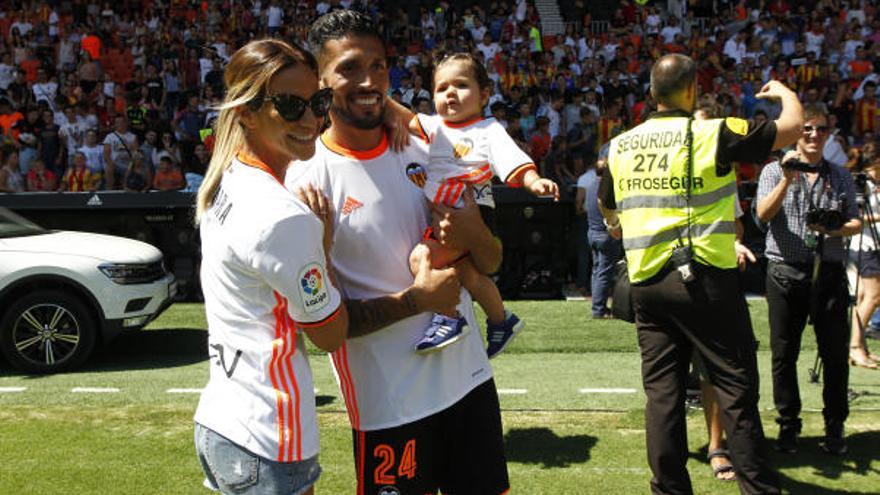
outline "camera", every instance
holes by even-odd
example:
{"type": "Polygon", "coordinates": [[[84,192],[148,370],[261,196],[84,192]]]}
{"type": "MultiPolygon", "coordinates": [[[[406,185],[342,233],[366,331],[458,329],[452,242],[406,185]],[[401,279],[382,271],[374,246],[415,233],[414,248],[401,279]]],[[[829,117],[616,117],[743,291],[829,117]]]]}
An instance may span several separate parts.
{"type": "Polygon", "coordinates": [[[844,225],[845,221],[843,214],[840,211],[820,208],[807,211],[806,218],[806,223],[809,225],[817,225],[828,231],[834,231],[839,229],[844,225]]]}
{"type": "Polygon", "coordinates": [[[867,185],[868,179],[867,173],[860,172],[855,174],[853,178],[854,182],[857,192],[863,191],[867,185]]]}
{"type": "Polygon", "coordinates": [[[796,158],[792,158],[785,161],[781,164],[782,168],[786,170],[793,170],[801,172],[816,172],[818,168],[811,165],[796,158]]]}

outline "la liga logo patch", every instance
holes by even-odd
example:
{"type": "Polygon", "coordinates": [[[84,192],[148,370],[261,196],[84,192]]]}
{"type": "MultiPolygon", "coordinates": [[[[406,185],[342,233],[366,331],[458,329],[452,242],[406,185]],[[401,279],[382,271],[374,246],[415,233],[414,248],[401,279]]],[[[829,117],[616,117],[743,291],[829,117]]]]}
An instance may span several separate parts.
{"type": "Polygon", "coordinates": [[[322,277],[317,268],[312,268],[305,274],[301,280],[301,284],[304,292],[311,295],[317,294],[317,293],[322,287],[322,277]]]}
{"type": "Polygon", "coordinates": [[[319,263],[311,263],[302,268],[299,274],[301,288],[300,293],[306,313],[313,313],[318,311],[329,303],[329,296],[326,285],[323,281],[325,277],[325,268],[319,263]]]}

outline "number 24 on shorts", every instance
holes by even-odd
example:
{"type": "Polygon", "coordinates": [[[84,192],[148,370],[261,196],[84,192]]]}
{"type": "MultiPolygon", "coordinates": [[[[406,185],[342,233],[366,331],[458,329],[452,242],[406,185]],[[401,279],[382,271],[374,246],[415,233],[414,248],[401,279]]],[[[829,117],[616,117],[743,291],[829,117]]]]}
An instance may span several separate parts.
{"type": "Polygon", "coordinates": [[[664,171],[668,170],[668,154],[664,153],[663,154],[649,153],[639,153],[634,155],[633,160],[635,161],[635,165],[632,171],[639,172],[651,172],[656,165],[656,168],[664,171]],[[658,162],[658,157],[660,158],[658,162]]]}
{"type": "MultiPolygon", "coordinates": [[[[374,471],[374,480],[376,485],[395,485],[397,477],[394,475],[395,457],[395,452],[393,448],[386,444],[379,444],[374,449],[373,453],[374,457],[383,459],[374,471]]],[[[415,477],[417,465],[416,462],[416,439],[409,439],[405,445],[403,451],[397,470],[397,476],[404,477],[411,479],[415,477]]]]}

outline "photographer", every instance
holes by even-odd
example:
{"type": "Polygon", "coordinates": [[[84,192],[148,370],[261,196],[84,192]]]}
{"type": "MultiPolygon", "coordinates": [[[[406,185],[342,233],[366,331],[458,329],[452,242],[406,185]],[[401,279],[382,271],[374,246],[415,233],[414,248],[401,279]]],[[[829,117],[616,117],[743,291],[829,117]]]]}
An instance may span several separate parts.
{"type": "Polygon", "coordinates": [[[864,201],[861,213],[863,224],[862,231],[850,239],[850,262],[857,266],[859,278],[856,285],[858,290],[856,296],[857,303],[853,309],[849,354],[850,365],[873,369],[878,369],[877,356],[870,353],[866,345],[864,331],[874,311],[880,304],[880,261],[877,250],[878,232],[876,222],[880,221],[880,165],[880,149],[873,143],[867,143],[860,152],[854,149],[853,170],[862,169],[855,177],[857,195],[864,201]]]}
{"type": "Polygon", "coordinates": [[[759,219],[769,224],[765,252],[769,261],[767,272],[767,295],[771,340],[774,400],[778,413],[779,434],[776,445],[777,451],[796,452],[801,423],[799,416],[801,409],[796,367],[803,330],[810,315],[815,331],[819,354],[823,362],[823,389],[825,437],[820,446],[825,452],[840,455],[847,451],[843,435],[843,424],[848,414],[847,393],[848,376],[846,315],[848,298],[845,282],[843,237],[859,232],[861,225],[855,200],[855,190],[852,178],[846,170],[822,159],[822,150],[828,135],[827,115],[814,107],[804,109],[804,128],[795,150],[787,153],[781,162],[774,162],[764,168],[759,181],[757,212],[759,219]]]}

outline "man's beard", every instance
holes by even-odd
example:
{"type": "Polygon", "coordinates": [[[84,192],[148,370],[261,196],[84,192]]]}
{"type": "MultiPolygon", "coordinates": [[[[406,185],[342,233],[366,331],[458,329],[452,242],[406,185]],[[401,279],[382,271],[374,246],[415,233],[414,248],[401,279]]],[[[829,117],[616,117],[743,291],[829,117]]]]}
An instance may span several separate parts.
{"type": "Polygon", "coordinates": [[[365,130],[370,130],[383,125],[385,109],[383,105],[382,109],[377,115],[373,116],[358,117],[352,114],[348,109],[335,106],[330,107],[332,115],[342,121],[358,129],[365,130]]]}

